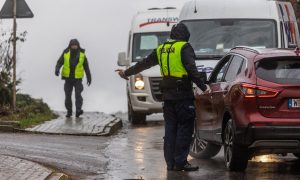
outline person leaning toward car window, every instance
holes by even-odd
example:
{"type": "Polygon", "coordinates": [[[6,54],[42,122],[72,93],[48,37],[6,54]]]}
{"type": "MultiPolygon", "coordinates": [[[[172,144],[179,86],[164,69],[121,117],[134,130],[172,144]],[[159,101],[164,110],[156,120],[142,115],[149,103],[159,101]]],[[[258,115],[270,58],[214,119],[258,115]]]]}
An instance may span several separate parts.
{"type": "Polygon", "coordinates": [[[84,76],[84,73],[86,73],[88,86],[92,85],[91,84],[91,75],[87,58],[85,52],[85,50],[80,47],[80,42],[76,39],[72,39],[69,44],[68,48],[65,49],[58,61],[56,65],[55,71],[55,75],[59,77],[60,70],[62,66],[62,73],[61,71],[62,79],[66,81],[64,86],[65,96],[65,106],[67,110],[67,114],[66,117],[68,118],[72,116],[72,95],[73,89],[75,89],[76,109],[76,118],[83,114],[82,106],[83,102],[83,99],[81,94],[83,90],[82,80],[84,76]]]}
{"type": "Polygon", "coordinates": [[[194,97],[192,82],[194,82],[200,89],[206,93],[209,91],[209,87],[203,83],[202,76],[198,71],[195,62],[195,54],[192,46],[188,43],[190,36],[188,29],[182,22],[173,26],[171,32],[171,40],[166,42],[153,51],[148,57],[125,71],[121,69],[116,70],[122,78],[128,80],[131,75],[137,74],[144,70],[156,65],[160,65],[163,78],[161,85],[161,89],[163,93],[163,101],[164,99],[163,110],[165,123],[164,154],[168,171],[195,171],[199,169],[199,167],[191,165],[187,160],[188,155],[194,129],[195,114],[194,97]]]}

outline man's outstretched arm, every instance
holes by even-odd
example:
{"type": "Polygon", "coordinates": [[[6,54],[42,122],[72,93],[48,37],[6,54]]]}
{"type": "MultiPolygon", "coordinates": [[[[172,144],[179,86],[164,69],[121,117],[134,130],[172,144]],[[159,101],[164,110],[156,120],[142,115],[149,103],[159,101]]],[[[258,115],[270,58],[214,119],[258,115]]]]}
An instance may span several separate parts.
{"type": "Polygon", "coordinates": [[[139,73],[156,65],[158,65],[158,60],[156,52],[156,50],[154,50],[148,57],[139,62],[135,65],[131,67],[125,71],[121,69],[116,70],[116,72],[118,72],[121,77],[127,80],[129,76],[134,75],[139,73]]]}
{"type": "Polygon", "coordinates": [[[190,44],[187,44],[182,50],[182,62],[185,68],[188,73],[189,77],[193,83],[194,82],[203,92],[207,90],[208,87],[204,84],[206,83],[202,81],[202,79],[201,74],[198,72],[195,61],[196,57],[195,56],[194,50],[190,44]]]}

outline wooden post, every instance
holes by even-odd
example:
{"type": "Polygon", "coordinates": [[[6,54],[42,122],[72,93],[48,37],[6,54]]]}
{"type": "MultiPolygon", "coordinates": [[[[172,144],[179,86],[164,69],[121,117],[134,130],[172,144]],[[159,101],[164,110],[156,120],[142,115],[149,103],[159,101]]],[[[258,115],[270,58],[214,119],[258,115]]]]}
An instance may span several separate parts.
{"type": "Polygon", "coordinates": [[[13,98],[12,101],[13,111],[16,111],[16,95],[17,91],[16,88],[16,58],[17,34],[17,18],[16,20],[17,12],[17,4],[16,0],[13,0],[13,60],[13,90],[12,94],[13,98]]]}

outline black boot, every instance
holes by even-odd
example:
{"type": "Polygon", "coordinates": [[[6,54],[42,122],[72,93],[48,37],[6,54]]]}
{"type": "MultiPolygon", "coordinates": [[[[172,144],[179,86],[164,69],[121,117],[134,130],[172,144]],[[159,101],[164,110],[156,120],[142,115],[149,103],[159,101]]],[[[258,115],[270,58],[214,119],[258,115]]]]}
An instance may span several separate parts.
{"type": "Polygon", "coordinates": [[[194,166],[187,162],[184,166],[175,166],[174,169],[176,171],[195,171],[199,170],[199,167],[198,166],[194,166]]]}
{"type": "Polygon", "coordinates": [[[82,115],[83,114],[83,110],[79,110],[81,111],[77,111],[76,114],[76,118],[79,118],[81,114],[82,115]]]}
{"type": "Polygon", "coordinates": [[[70,118],[72,116],[72,112],[70,112],[68,111],[66,115],[66,118],[70,118]]]}
{"type": "Polygon", "coordinates": [[[167,171],[173,171],[174,170],[174,166],[167,166],[167,171]]]}

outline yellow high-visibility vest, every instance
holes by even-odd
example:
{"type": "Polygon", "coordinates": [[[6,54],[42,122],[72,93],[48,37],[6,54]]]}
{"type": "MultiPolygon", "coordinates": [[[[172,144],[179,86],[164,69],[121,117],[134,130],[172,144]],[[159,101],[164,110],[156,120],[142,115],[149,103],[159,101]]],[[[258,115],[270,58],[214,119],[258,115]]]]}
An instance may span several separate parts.
{"type": "MultiPolygon", "coordinates": [[[[85,57],[85,53],[81,52],[80,51],[79,60],[79,61],[77,65],[76,64],[75,73],[75,79],[82,79],[84,76],[84,65],[85,57]]],[[[70,78],[70,66],[71,52],[69,51],[66,53],[64,53],[64,63],[62,71],[62,76],[66,78],[70,78]]]]}
{"type": "Polygon", "coordinates": [[[156,51],[157,51],[157,55],[158,59],[161,69],[161,75],[164,76],[169,76],[178,78],[182,78],[183,76],[187,76],[188,74],[185,68],[182,63],[181,54],[182,49],[187,43],[188,42],[176,41],[172,41],[170,42],[166,42],[166,43],[159,46],[156,51]]]}

